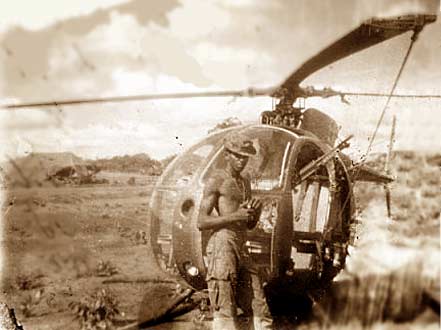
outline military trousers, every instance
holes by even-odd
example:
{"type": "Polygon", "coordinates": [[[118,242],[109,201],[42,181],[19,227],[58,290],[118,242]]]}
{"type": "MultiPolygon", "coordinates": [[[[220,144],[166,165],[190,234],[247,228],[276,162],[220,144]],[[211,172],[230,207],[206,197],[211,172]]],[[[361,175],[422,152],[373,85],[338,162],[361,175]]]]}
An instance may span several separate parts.
{"type": "Polygon", "coordinates": [[[237,278],[233,277],[226,280],[212,279],[208,280],[209,299],[213,310],[213,330],[221,330],[250,329],[261,330],[272,329],[272,318],[266,300],[262,284],[256,269],[247,263],[244,267],[239,267],[237,274],[237,278]],[[239,307],[244,314],[239,318],[245,322],[239,322],[237,311],[239,307]]]}

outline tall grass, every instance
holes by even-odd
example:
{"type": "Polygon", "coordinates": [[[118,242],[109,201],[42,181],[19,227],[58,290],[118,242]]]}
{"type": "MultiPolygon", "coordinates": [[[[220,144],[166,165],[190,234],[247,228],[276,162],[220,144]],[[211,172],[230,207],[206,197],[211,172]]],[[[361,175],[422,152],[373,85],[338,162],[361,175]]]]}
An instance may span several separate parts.
{"type": "Polygon", "coordinates": [[[329,292],[316,307],[318,318],[322,327],[330,329],[421,329],[434,324],[434,329],[440,328],[434,313],[433,323],[420,324],[413,321],[427,306],[427,292],[434,293],[439,305],[440,269],[440,247],[439,243],[441,192],[441,173],[439,168],[426,161],[423,156],[412,152],[397,153],[391,167],[398,180],[392,184],[392,219],[387,219],[384,198],[384,191],[382,187],[368,184],[357,184],[356,189],[358,204],[363,210],[361,214],[362,224],[358,231],[359,240],[352,255],[347,259],[347,268],[333,284],[329,292]]]}
{"type": "Polygon", "coordinates": [[[328,295],[321,304],[321,308],[325,311],[326,318],[322,320],[324,325],[328,326],[335,323],[340,324],[358,323],[364,327],[388,320],[393,321],[405,321],[414,319],[423,310],[425,306],[423,302],[424,291],[434,286],[436,280],[423,276],[422,271],[422,262],[416,262],[410,263],[393,272],[380,274],[372,274],[362,277],[355,276],[335,283],[331,289],[328,295]]]}

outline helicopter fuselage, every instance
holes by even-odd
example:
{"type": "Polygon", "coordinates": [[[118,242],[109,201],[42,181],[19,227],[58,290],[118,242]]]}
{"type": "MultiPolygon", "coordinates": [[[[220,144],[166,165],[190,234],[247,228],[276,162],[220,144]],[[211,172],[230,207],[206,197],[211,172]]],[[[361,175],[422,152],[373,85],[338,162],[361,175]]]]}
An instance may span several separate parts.
{"type": "MultiPolygon", "coordinates": [[[[205,183],[214,172],[226,166],[222,143],[225,136],[232,131],[236,131],[252,140],[257,149],[256,157],[251,157],[243,173],[251,182],[252,196],[263,201],[263,209],[256,227],[247,232],[246,247],[252,258],[268,281],[282,279],[307,281],[311,286],[330,281],[344,266],[349,241],[354,208],[351,183],[348,172],[338,153],[332,153],[332,147],[308,131],[267,125],[251,125],[231,128],[214,133],[179,156],[171,163],[156,186],[151,199],[149,217],[151,244],[158,263],[164,268],[177,269],[182,277],[196,289],[204,289],[206,264],[205,249],[211,231],[200,231],[197,227],[205,183]],[[319,164],[306,179],[299,183],[297,179],[303,168],[328,153],[332,156],[324,163],[319,164]]],[[[309,285],[301,285],[306,291],[309,285]]]]}

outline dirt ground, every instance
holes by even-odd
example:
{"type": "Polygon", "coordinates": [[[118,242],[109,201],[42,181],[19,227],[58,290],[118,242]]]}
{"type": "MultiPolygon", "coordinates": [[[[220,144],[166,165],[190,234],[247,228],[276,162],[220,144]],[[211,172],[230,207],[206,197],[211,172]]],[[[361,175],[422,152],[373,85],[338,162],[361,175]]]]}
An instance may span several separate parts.
{"type": "Polygon", "coordinates": [[[80,187],[73,186],[60,188],[25,188],[8,191],[4,220],[3,247],[4,269],[2,283],[2,300],[8,302],[9,307],[14,307],[18,317],[27,329],[79,329],[78,324],[73,323],[69,303],[77,301],[89,293],[102,288],[111,291],[118,299],[119,304],[127,319],[136,319],[139,312],[139,306],[149,288],[144,293],[143,284],[103,284],[103,281],[113,275],[132,277],[147,276],[160,276],[152,266],[151,257],[147,248],[145,236],[148,198],[150,188],[125,186],[119,187],[100,186],[80,187]],[[35,297],[40,291],[42,298],[35,297]],[[27,306],[25,301],[31,301],[27,306]]]}
{"type": "MultiPolygon", "coordinates": [[[[103,185],[17,188],[4,189],[2,205],[3,221],[2,245],[3,263],[0,299],[13,308],[24,329],[42,330],[47,329],[80,329],[79,321],[75,319],[74,305],[102,289],[115,298],[121,313],[116,319],[122,323],[137,320],[141,311],[164,308],[176,290],[176,284],[159,282],[165,275],[153,265],[151,252],[148,248],[146,235],[148,203],[152,188],[152,180],[137,180],[135,185],[126,184],[127,174],[113,173],[111,183],[103,185]],[[147,278],[152,281],[130,282],[135,278],[147,278]]],[[[368,242],[369,249],[358,248],[358,256],[368,253],[379,255],[387,263],[384,250],[390,248],[389,239],[395,247],[405,245],[410,257],[406,261],[414,261],[414,251],[424,252],[423,260],[432,260],[422,268],[434,270],[429,275],[433,283],[439,282],[439,231],[440,221],[439,208],[441,204],[438,181],[433,179],[433,175],[439,175],[439,164],[427,165],[425,179],[421,173],[420,184],[414,176],[422,170],[406,169],[406,157],[394,163],[402,175],[394,188],[394,211],[398,218],[395,224],[378,224],[384,216],[384,204],[378,200],[383,193],[381,188],[361,188],[361,195],[370,198],[359,202],[365,209],[364,218],[375,217],[378,221],[364,227],[364,243],[368,242]],[[420,204],[407,206],[408,212],[403,211],[402,199],[414,191],[420,204]],[[372,242],[373,226],[380,229],[372,242]],[[421,209],[421,213],[415,213],[413,207],[421,209]]],[[[422,326],[435,329],[439,328],[439,317],[425,310],[416,320],[398,324],[390,323],[388,329],[418,329],[422,326]]],[[[173,323],[160,325],[155,329],[209,329],[209,322],[196,322],[194,314],[173,323]]],[[[359,264],[366,257],[354,257],[347,264],[351,272],[364,268],[376,268],[359,264]]],[[[318,324],[310,323],[298,327],[309,329],[318,328],[318,324]]],[[[398,254],[402,256],[405,250],[398,250],[398,254]]],[[[402,265],[396,265],[390,269],[398,269],[402,265]]],[[[414,158],[407,161],[412,164],[414,158]]]]}

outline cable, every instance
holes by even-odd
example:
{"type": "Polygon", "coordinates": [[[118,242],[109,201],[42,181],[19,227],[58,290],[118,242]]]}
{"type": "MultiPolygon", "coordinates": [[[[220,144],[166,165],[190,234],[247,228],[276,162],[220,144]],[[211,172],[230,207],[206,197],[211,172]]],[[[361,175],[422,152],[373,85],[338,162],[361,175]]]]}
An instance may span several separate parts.
{"type": "MultiPolygon", "coordinates": [[[[377,133],[389,104],[404,68],[409,56],[412,49],[420,31],[421,30],[415,30],[411,38],[411,42],[402,63],[393,85],[389,94],[385,105],[382,111],[373,134],[370,140],[366,153],[362,158],[362,160],[359,164],[355,165],[358,168],[353,177],[355,181],[359,173],[362,165],[367,161],[367,157],[370,152],[377,133]]],[[[346,208],[346,203],[350,200],[347,198],[343,205],[342,209],[346,208]]]]}
{"type": "Polygon", "coordinates": [[[367,157],[371,150],[372,146],[377,134],[389,104],[397,85],[408,59],[420,31],[419,30],[415,30],[411,38],[411,42],[407,51],[393,85],[389,94],[386,102],[383,108],[373,134],[370,140],[366,153],[363,158],[361,165],[365,163],[367,159],[367,157]]]}

